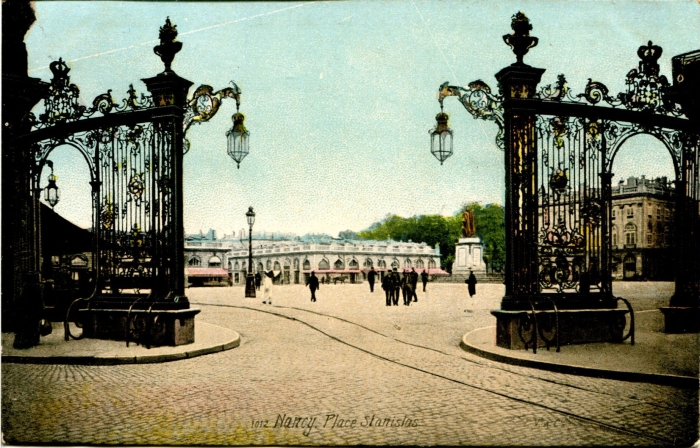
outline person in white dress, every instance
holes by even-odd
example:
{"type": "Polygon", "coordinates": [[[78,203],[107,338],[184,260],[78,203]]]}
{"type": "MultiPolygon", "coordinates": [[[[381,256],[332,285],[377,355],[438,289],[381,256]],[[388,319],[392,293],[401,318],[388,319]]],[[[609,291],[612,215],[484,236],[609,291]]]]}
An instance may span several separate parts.
{"type": "Polygon", "coordinates": [[[272,278],[273,274],[271,270],[270,272],[265,272],[263,278],[263,283],[262,287],[263,291],[263,304],[271,304],[272,289],[273,285],[272,278]]]}

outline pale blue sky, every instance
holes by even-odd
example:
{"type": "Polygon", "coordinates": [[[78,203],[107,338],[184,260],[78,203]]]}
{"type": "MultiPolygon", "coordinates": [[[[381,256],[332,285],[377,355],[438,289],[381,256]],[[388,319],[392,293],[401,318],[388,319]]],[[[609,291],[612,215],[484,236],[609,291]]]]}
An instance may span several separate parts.
{"type": "MultiPolygon", "coordinates": [[[[510,17],[521,9],[530,19],[540,43],[524,58],[527,64],[547,69],[541,85],[553,83],[560,72],[565,74],[574,93],[582,92],[589,77],[606,84],[613,94],[624,89],[624,75],[638,63],[636,49],[650,40],[664,48],[660,70],[669,77],[671,56],[700,48],[700,4],[695,0],[659,1],[399,1],[291,2],[35,2],[37,20],[27,36],[30,76],[50,80],[49,63],[60,57],[70,62],[72,81],[79,86],[85,105],[110,88],[116,101],[122,99],[131,82],[139,93],[147,91],[140,79],[157,75],[164,67],[152,49],[167,15],[178,28],[183,46],[172,67],[183,78],[220,89],[233,80],[243,89],[241,109],[251,134],[251,152],[238,169],[226,153],[226,136],[236,104],[227,101],[212,121],[192,128],[188,135],[193,146],[185,158],[185,230],[189,233],[215,228],[220,235],[246,227],[244,214],[250,204],[257,210],[256,230],[304,233],[360,230],[389,214],[453,214],[464,202],[503,203],[504,190],[503,154],[494,143],[496,124],[474,120],[453,97],[444,101],[455,136],[455,154],[442,165],[429,153],[429,132],[439,111],[436,90],[444,80],[461,86],[479,78],[495,88],[494,73],[516,60],[500,36],[510,33],[510,17]]],[[[63,197],[55,210],[83,227],[90,225],[88,172],[77,151],[63,147],[51,154],[63,197]]],[[[652,177],[673,175],[670,158],[660,143],[637,136],[621,150],[615,168],[616,178],[642,174],[652,177]]]]}

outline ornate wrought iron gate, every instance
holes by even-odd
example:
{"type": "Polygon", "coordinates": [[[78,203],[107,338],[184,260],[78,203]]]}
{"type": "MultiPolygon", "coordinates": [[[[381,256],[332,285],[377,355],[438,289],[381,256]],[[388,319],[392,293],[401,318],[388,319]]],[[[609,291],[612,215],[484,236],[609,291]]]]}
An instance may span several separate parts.
{"type": "MultiPolygon", "coordinates": [[[[89,168],[92,188],[92,211],[94,286],[92,294],[74,301],[65,320],[87,325],[82,333],[92,337],[126,338],[127,343],[139,326],[143,337],[157,326],[160,311],[173,313],[160,316],[159,330],[165,331],[169,319],[191,319],[190,336],[164,343],[173,344],[185,343],[187,338],[193,339],[195,310],[190,310],[185,290],[182,172],[182,159],[189,146],[184,134],[192,124],[205,122],[215,115],[223,98],[234,98],[239,106],[240,91],[236,85],[214,93],[211,87],[204,85],[197,89],[191,99],[187,100],[187,92],[192,83],[176,75],[169,66],[182,44],[175,41],[177,30],[167,19],[160,31],[161,44],[153,49],[165,63],[166,71],[152,78],[143,79],[151,95],[137,95],[133,87],[129,87],[126,100],[115,104],[110,91],[95,98],[89,108],[80,104],[78,87],[70,82],[68,65],[60,59],[50,65],[53,76],[44,104],[44,111],[38,117],[28,116],[34,130],[15,139],[15,147],[27,148],[32,156],[30,181],[34,208],[39,209],[40,176],[51,152],[58,146],[70,145],[82,154],[89,168]],[[79,319],[78,309],[86,310],[79,319]]],[[[41,257],[40,223],[37,217],[35,229],[35,264],[37,273],[41,257]]],[[[66,322],[66,339],[72,335],[66,322]]]]}
{"type": "MultiPolygon", "coordinates": [[[[676,215],[675,219],[676,289],[671,304],[697,307],[700,303],[700,130],[693,103],[683,96],[679,83],[684,81],[682,75],[675,76],[673,86],[659,71],[658,60],[663,50],[650,42],[638,49],[639,65],[626,75],[626,91],[612,97],[603,83],[589,80],[584,92],[573,96],[563,75],[559,75],[557,83],[536,89],[544,70],[523,64],[522,57],[539,41],[528,34],[532,28],[525,14],[517,13],[512,20],[513,34],[503,36],[519,60],[496,74],[500,92],[494,95],[484,81],[475,81],[466,88],[442,84],[439,91],[440,105],[446,96],[456,96],[473,117],[497,122],[500,130],[495,142],[505,151],[506,181],[506,294],[501,303],[501,310],[551,309],[553,303],[555,309],[612,309],[618,306],[611,287],[611,244],[612,164],[621,145],[632,136],[640,134],[652,135],[664,144],[672,158],[675,169],[676,215]]],[[[674,58],[700,59],[700,51],[674,58]]]]}

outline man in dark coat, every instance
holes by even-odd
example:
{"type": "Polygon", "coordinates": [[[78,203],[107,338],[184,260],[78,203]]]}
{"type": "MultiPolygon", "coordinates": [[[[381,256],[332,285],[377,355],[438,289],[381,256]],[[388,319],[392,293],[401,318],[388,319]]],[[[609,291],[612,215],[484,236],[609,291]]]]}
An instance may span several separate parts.
{"type": "Polygon", "coordinates": [[[369,284],[370,288],[370,292],[373,292],[376,274],[377,274],[373,267],[372,266],[369,272],[368,271],[367,277],[369,284]]]}
{"type": "Polygon", "coordinates": [[[319,289],[319,281],[314,272],[312,271],[310,276],[307,282],[308,287],[310,288],[311,294],[311,300],[312,302],[316,302],[315,291],[319,289]]]}
{"type": "Polygon", "coordinates": [[[394,289],[393,285],[392,276],[390,272],[385,272],[384,276],[383,276],[381,285],[383,290],[385,291],[386,299],[386,306],[392,306],[393,289],[394,289]]]}
{"type": "Polygon", "coordinates": [[[409,306],[412,299],[412,294],[410,290],[410,284],[409,273],[404,269],[401,280],[401,285],[403,300],[404,305],[409,306]]]}
{"type": "MultiPolygon", "coordinates": [[[[416,294],[418,279],[418,274],[416,273],[415,268],[412,268],[412,270],[409,275],[410,282],[413,301],[417,303],[417,292],[416,294]]],[[[410,301],[411,297],[409,297],[410,301]]]]}
{"type": "Polygon", "coordinates": [[[401,289],[401,279],[397,270],[397,268],[393,268],[393,270],[391,274],[392,276],[393,288],[394,286],[392,300],[394,306],[398,306],[398,302],[401,289]]]}
{"type": "Polygon", "coordinates": [[[261,275],[258,271],[255,275],[255,286],[257,290],[260,290],[261,282],[262,280],[261,275]]]}
{"type": "Polygon", "coordinates": [[[423,292],[427,291],[426,290],[426,285],[428,281],[429,275],[428,277],[427,269],[424,269],[422,273],[421,272],[421,276],[423,287],[423,292]]]}
{"type": "Polygon", "coordinates": [[[470,297],[471,297],[476,294],[476,288],[477,280],[472,271],[470,269],[470,274],[468,279],[464,282],[468,284],[468,289],[470,297]]]}

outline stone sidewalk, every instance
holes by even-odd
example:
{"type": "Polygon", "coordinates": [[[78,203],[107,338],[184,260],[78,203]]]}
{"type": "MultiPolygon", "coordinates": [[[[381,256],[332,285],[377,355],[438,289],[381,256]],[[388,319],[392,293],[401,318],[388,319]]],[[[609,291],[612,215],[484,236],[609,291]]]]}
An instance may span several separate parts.
{"type": "Polygon", "coordinates": [[[231,349],[240,346],[240,335],[233,330],[197,321],[195,327],[195,343],[173,347],[154,347],[150,348],[131,342],[127,348],[125,341],[117,341],[86,339],[65,341],[63,323],[53,323],[53,330],[51,334],[42,338],[38,346],[21,350],[13,348],[14,334],[2,333],[2,363],[51,364],[100,365],[155,363],[180,360],[231,349]]]}

